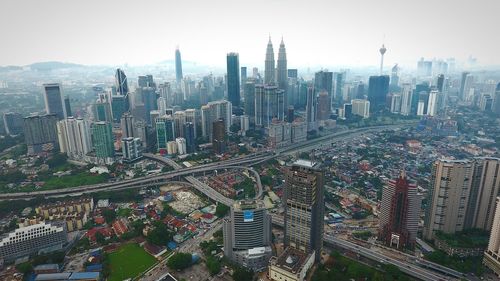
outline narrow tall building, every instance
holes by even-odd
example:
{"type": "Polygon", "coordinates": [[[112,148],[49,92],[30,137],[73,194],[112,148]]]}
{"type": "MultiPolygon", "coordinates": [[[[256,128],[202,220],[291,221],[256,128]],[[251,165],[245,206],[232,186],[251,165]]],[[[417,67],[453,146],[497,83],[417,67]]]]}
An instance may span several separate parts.
{"type": "Polygon", "coordinates": [[[27,150],[28,155],[34,155],[39,153],[53,151],[58,149],[58,139],[56,125],[58,120],[58,116],[54,114],[49,115],[35,116],[30,116],[23,119],[23,127],[25,142],[27,145],[27,150]]]}
{"type": "Polygon", "coordinates": [[[255,85],[255,124],[266,128],[270,125],[273,119],[276,119],[280,121],[284,121],[284,91],[273,85],[255,85]]]}
{"type": "Polygon", "coordinates": [[[44,90],[44,98],[46,113],[49,114],[55,114],[59,120],[66,118],[66,112],[63,99],[62,92],[60,84],[56,83],[49,84],[43,84],[44,90]]]}
{"type": "Polygon", "coordinates": [[[175,53],[175,61],[176,79],[177,85],[180,86],[183,79],[182,63],[181,58],[181,54],[179,48],[180,47],[177,47],[175,53]]]}
{"type": "Polygon", "coordinates": [[[421,206],[421,199],[417,192],[417,188],[416,184],[410,181],[402,171],[399,178],[390,180],[387,185],[383,188],[382,199],[380,210],[379,239],[383,241],[386,245],[400,249],[408,248],[413,249],[415,245],[421,206]]]}
{"type": "Polygon", "coordinates": [[[385,109],[386,101],[387,96],[389,91],[389,76],[384,75],[382,76],[370,76],[369,80],[368,91],[368,99],[370,102],[370,111],[374,113],[375,112],[385,109]]]}
{"type": "Polygon", "coordinates": [[[324,199],[324,175],[318,164],[314,162],[305,160],[298,160],[285,172],[285,182],[284,203],[285,211],[284,224],[285,222],[284,241],[285,247],[290,247],[306,253],[314,253],[316,262],[320,260],[323,237],[324,199]]]}
{"type": "Polygon", "coordinates": [[[107,122],[101,122],[97,122],[92,125],[92,141],[94,150],[97,158],[106,159],[114,157],[114,143],[111,123],[107,122]]]}
{"type": "Polygon", "coordinates": [[[269,40],[267,46],[265,60],[265,64],[264,83],[267,84],[274,84],[275,82],[275,63],[273,47],[271,39],[269,36],[269,40]]]}
{"type": "Polygon", "coordinates": [[[496,203],[496,207],[489,240],[488,246],[484,254],[484,258],[483,263],[490,269],[500,278],[500,197],[496,197],[495,201],[496,203]]]}
{"type": "Polygon", "coordinates": [[[85,120],[81,118],[68,117],[67,119],[59,121],[57,124],[58,141],[59,141],[60,150],[62,153],[66,153],[69,158],[80,160],[84,158],[85,155],[91,151],[92,147],[89,123],[85,120]]]}
{"type": "Polygon", "coordinates": [[[223,119],[219,119],[213,122],[213,128],[212,141],[214,152],[217,154],[223,154],[226,150],[226,135],[225,122],[223,119]]]}
{"type": "Polygon", "coordinates": [[[282,37],[278,53],[277,68],[277,77],[276,77],[278,88],[284,91],[284,99],[285,109],[288,105],[288,94],[287,96],[288,91],[287,90],[288,82],[287,63],[286,50],[284,42],[282,37]]]}
{"type": "Polygon", "coordinates": [[[240,101],[240,78],[239,57],[238,53],[231,52],[227,54],[227,81],[228,99],[234,107],[239,107],[240,101]]]}

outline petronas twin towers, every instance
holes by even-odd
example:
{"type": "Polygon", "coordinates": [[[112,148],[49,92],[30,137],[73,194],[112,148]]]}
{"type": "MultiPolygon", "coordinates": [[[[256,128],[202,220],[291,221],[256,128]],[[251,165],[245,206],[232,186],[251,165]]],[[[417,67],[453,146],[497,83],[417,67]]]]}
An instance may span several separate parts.
{"type": "Polygon", "coordinates": [[[273,45],[270,36],[269,41],[267,45],[265,63],[265,70],[264,83],[268,85],[277,85],[279,89],[286,90],[287,82],[287,65],[286,50],[285,45],[282,38],[280,45],[278,53],[277,67],[275,69],[275,63],[273,45]]]}

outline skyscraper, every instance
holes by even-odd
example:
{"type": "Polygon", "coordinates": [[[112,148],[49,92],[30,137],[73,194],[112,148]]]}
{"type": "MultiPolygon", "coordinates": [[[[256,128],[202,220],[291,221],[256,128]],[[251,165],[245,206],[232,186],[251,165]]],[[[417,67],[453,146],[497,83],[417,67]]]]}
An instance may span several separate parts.
{"type": "Polygon", "coordinates": [[[213,131],[213,122],[219,119],[223,119],[225,123],[226,132],[229,132],[231,124],[232,108],[231,103],[225,100],[216,101],[210,102],[208,104],[201,107],[202,135],[203,137],[207,137],[212,141],[213,131]]]}
{"type": "Polygon", "coordinates": [[[318,98],[317,113],[317,120],[323,121],[329,119],[331,111],[330,109],[329,102],[329,96],[327,92],[322,90],[319,94],[318,98]]]}
{"type": "Polygon", "coordinates": [[[121,142],[123,159],[126,162],[131,162],[136,160],[142,157],[142,151],[141,142],[139,138],[127,137],[128,138],[123,138],[121,142]]]}
{"type": "Polygon", "coordinates": [[[255,124],[255,84],[254,80],[248,80],[245,85],[244,96],[245,102],[245,106],[244,110],[245,114],[249,116],[250,120],[250,123],[255,124]]]}
{"type": "Polygon", "coordinates": [[[164,150],[167,149],[167,144],[169,141],[173,141],[175,138],[175,134],[174,129],[175,131],[174,121],[171,115],[165,115],[163,116],[158,118],[157,117],[155,126],[156,130],[157,146],[158,151],[164,150]]]}
{"type": "Polygon", "coordinates": [[[269,40],[267,45],[265,61],[265,65],[264,82],[266,84],[274,84],[275,82],[275,64],[273,46],[271,41],[271,37],[269,37],[269,40]]]}
{"type": "Polygon", "coordinates": [[[429,116],[436,116],[438,112],[438,106],[437,104],[439,96],[439,92],[435,89],[433,89],[429,94],[428,102],[427,105],[427,109],[426,114],[429,116]]]}
{"type": "Polygon", "coordinates": [[[241,67],[240,70],[241,83],[239,84],[244,85],[245,85],[247,81],[247,67],[241,67]]]}
{"type": "Polygon", "coordinates": [[[23,129],[23,118],[21,114],[17,113],[9,112],[7,112],[3,114],[3,120],[5,129],[7,134],[11,136],[18,135],[22,133],[23,129]]]}
{"type": "Polygon", "coordinates": [[[61,91],[61,85],[53,82],[52,84],[43,84],[44,90],[44,97],[46,113],[49,114],[55,114],[59,120],[66,118],[66,112],[61,91]]]}
{"type": "Polygon", "coordinates": [[[380,210],[379,239],[383,241],[386,245],[400,249],[406,248],[413,249],[415,245],[421,206],[421,199],[417,192],[417,188],[416,184],[410,181],[402,171],[399,178],[390,180],[387,186],[383,187],[382,200],[380,210]]]}
{"type": "Polygon", "coordinates": [[[284,42],[282,37],[278,53],[277,68],[277,77],[276,77],[278,88],[284,91],[284,102],[285,106],[288,106],[288,94],[287,96],[288,91],[287,90],[288,82],[287,63],[286,50],[284,42]]]}
{"type": "Polygon", "coordinates": [[[229,218],[225,219],[223,227],[224,247],[224,255],[230,260],[250,269],[257,271],[261,270],[266,267],[269,260],[272,254],[271,241],[271,217],[268,213],[262,201],[248,200],[250,201],[239,201],[231,206],[229,218]]]}
{"type": "Polygon", "coordinates": [[[284,119],[284,91],[273,85],[255,85],[255,123],[257,126],[268,127],[274,118],[282,122],[284,119]]]}
{"type": "Polygon", "coordinates": [[[500,83],[498,83],[495,91],[495,95],[494,102],[492,108],[493,111],[498,115],[500,115],[500,83]]]}
{"type": "Polygon", "coordinates": [[[127,77],[124,72],[124,71],[119,68],[116,70],[115,77],[115,81],[116,91],[118,95],[127,97],[129,93],[128,83],[127,81],[127,77]]]}
{"type": "Polygon", "coordinates": [[[495,273],[500,278],[500,197],[495,197],[495,203],[496,207],[495,209],[495,213],[493,214],[494,218],[492,225],[488,246],[484,254],[484,258],[483,263],[495,273]]]}
{"type": "Polygon", "coordinates": [[[284,243],[286,247],[291,247],[306,253],[315,253],[316,261],[320,260],[322,246],[323,236],[324,198],[324,175],[318,164],[314,162],[305,160],[297,160],[285,173],[285,180],[284,205],[285,209],[284,224],[284,243]]]}
{"type": "Polygon", "coordinates": [[[333,95],[333,99],[340,105],[342,102],[343,98],[342,91],[344,87],[345,77],[345,72],[335,72],[333,75],[335,82],[335,88],[333,95]]]}
{"type": "Polygon", "coordinates": [[[27,147],[28,151],[28,155],[32,155],[44,152],[52,151],[58,148],[58,138],[57,133],[56,124],[58,120],[58,116],[54,114],[49,115],[35,116],[27,117],[23,119],[23,128],[25,140],[27,147]]]}
{"type": "Polygon", "coordinates": [[[136,137],[135,130],[135,121],[133,116],[129,113],[125,113],[122,117],[120,123],[120,127],[122,131],[122,138],[132,138],[136,137]]]}
{"type": "Polygon", "coordinates": [[[407,116],[411,114],[411,110],[412,94],[412,89],[411,84],[407,83],[403,83],[402,88],[401,107],[400,113],[405,116],[407,116]]]}
{"type": "Polygon", "coordinates": [[[57,131],[60,150],[62,153],[66,153],[69,158],[81,160],[86,154],[90,152],[92,148],[92,144],[90,132],[90,128],[89,123],[85,120],[81,118],[68,117],[67,119],[61,120],[57,123],[57,131]]]}
{"type": "Polygon", "coordinates": [[[92,113],[92,117],[94,121],[99,121],[112,122],[113,120],[112,112],[111,111],[111,107],[109,103],[105,101],[97,101],[96,103],[91,105],[92,113]]]}
{"type": "Polygon", "coordinates": [[[388,94],[389,88],[389,76],[370,76],[369,80],[368,93],[368,99],[370,102],[370,111],[375,112],[383,110],[385,107],[386,102],[386,98],[388,94]]]}
{"type": "Polygon", "coordinates": [[[66,95],[64,98],[64,105],[66,112],[66,116],[73,116],[73,114],[70,103],[70,99],[69,96],[66,95]]]}
{"type": "Polygon", "coordinates": [[[467,77],[471,75],[470,74],[469,72],[462,72],[461,79],[461,84],[460,88],[459,97],[461,100],[465,100],[465,97],[467,93],[465,92],[467,91],[466,86],[467,77]]]}
{"type": "Polygon", "coordinates": [[[307,130],[308,132],[316,129],[317,105],[317,101],[314,89],[313,87],[309,86],[307,89],[307,97],[306,112],[306,116],[307,130]]]}
{"type": "Polygon", "coordinates": [[[214,120],[213,125],[212,141],[214,152],[217,154],[223,154],[226,150],[226,135],[225,122],[223,119],[219,119],[215,121],[214,120]]]}
{"type": "Polygon", "coordinates": [[[240,88],[239,61],[239,57],[238,53],[227,53],[227,81],[228,99],[234,107],[239,107],[240,101],[240,88]]]}
{"type": "Polygon", "coordinates": [[[333,72],[324,71],[320,71],[315,73],[314,85],[315,97],[318,96],[319,92],[324,91],[328,93],[329,98],[329,102],[328,106],[331,108],[333,96],[333,72]]]}
{"type": "Polygon", "coordinates": [[[192,153],[196,151],[195,133],[195,129],[193,123],[191,122],[186,122],[184,125],[184,137],[186,141],[186,149],[187,153],[192,153]]]}
{"type": "Polygon", "coordinates": [[[114,157],[114,143],[111,123],[107,122],[100,121],[93,124],[92,127],[92,141],[94,150],[97,158],[105,159],[114,157]]]}
{"type": "Polygon", "coordinates": [[[178,87],[180,86],[183,79],[182,63],[181,58],[181,54],[179,48],[180,47],[177,47],[175,53],[175,64],[176,76],[176,80],[178,87]]]}

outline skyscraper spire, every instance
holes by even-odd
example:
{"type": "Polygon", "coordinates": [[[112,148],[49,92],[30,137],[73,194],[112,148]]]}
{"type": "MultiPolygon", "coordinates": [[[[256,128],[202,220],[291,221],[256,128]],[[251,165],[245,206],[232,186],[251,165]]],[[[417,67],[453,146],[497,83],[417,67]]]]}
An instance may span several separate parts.
{"type": "Polygon", "coordinates": [[[286,50],[284,42],[282,37],[280,45],[278,54],[277,67],[277,76],[276,78],[279,89],[281,89],[285,91],[284,100],[285,105],[284,108],[288,108],[287,89],[288,82],[287,67],[287,63],[286,50]]]}
{"type": "Polygon", "coordinates": [[[267,84],[274,84],[275,82],[275,64],[273,47],[270,35],[269,37],[269,41],[267,45],[265,61],[265,68],[264,83],[267,84]]]}

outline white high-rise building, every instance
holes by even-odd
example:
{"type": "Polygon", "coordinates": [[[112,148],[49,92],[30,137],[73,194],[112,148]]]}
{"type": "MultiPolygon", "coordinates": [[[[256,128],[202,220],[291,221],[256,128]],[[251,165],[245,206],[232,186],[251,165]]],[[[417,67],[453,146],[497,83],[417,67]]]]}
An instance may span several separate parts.
{"type": "Polygon", "coordinates": [[[90,126],[87,121],[81,118],[77,118],[69,117],[69,118],[62,120],[57,123],[57,130],[60,147],[61,152],[66,153],[69,158],[76,159],[81,159],[88,153],[92,150],[92,147],[90,131],[90,126]]]}
{"type": "Polygon", "coordinates": [[[180,155],[183,155],[187,153],[186,144],[186,140],[185,138],[179,137],[180,138],[176,138],[177,149],[177,153],[180,155]]]}
{"type": "Polygon", "coordinates": [[[141,142],[140,138],[137,138],[129,137],[127,138],[123,138],[121,142],[123,158],[124,161],[129,162],[136,160],[142,157],[141,142]]]}
{"type": "Polygon", "coordinates": [[[167,108],[166,104],[166,100],[165,98],[160,96],[157,100],[157,105],[160,117],[166,114],[166,110],[167,108]]]}
{"type": "Polygon", "coordinates": [[[352,107],[352,114],[360,116],[363,118],[369,118],[370,114],[370,103],[368,100],[360,99],[354,99],[351,101],[352,107]]]}
{"type": "Polygon", "coordinates": [[[225,123],[226,132],[230,132],[232,111],[232,105],[229,101],[223,100],[218,101],[210,102],[208,104],[201,107],[202,121],[202,131],[203,137],[207,137],[212,138],[212,125],[215,120],[223,119],[225,123]]]}
{"type": "Polygon", "coordinates": [[[437,104],[439,92],[435,89],[434,89],[430,91],[427,109],[427,115],[430,116],[435,116],[437,113],[437,104]]]}
{"type": "Polygon", "coordinates": [[[400,112],[402,115],[407,116],[411,114],[411,108],[412,92],[412,88],[411,84],[407,83],[404,83],[402,87],[401,109],[400,112]]]}
{"type": "Polygon", "coordinates": [[[177,142],[175,141],[171,141],[167,142],[167,152],[169,155],[173,155],[177,154],[177,142]]]}
{"type": "Polygon", "coordinates": [[[391,103],[391,112],[394,113],[400,113],[401,109],[401,104],[402,98],[400,94],[395,94],[392,96],[391,103]]]}
{"type": "Polygon", "coordinates": [[[417,116],[421,116],[425,115],[425,101],[421,100],[418,101],[417,112],[417,116]]]}
{"type": "Polygon", "coordinates": [[[500,197],[496,197],[495,203],[496,205],[493,222],[491,230],[490,235],[488,246],[484,254],[484,258],[483,263],[495,273],[500,278],[500,197]]]}
{"type": "Polygon", "coordinates": [[[243,115],[241,116],[240,117],[240,131],[241,135],[245,136],[246,132],[248,131],[250,126],[249,123],[249,116],[247,115],[243,115]]]}

